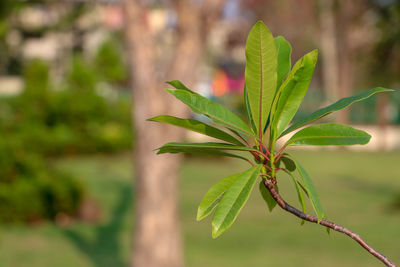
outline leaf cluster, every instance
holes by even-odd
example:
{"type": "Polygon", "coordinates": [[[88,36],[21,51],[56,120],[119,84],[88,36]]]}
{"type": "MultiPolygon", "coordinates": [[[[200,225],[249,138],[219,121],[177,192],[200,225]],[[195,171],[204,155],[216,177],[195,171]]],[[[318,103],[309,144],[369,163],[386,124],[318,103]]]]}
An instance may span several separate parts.
{"type": "Polygon", "coordinates": [[[188,106],[193,112],[208,117],[215,125],[211,125],[192,119],[183,119],[165,115],[155,117],[148,120],[174,125],[212,137],[221,141],[204,143],[167,143],[158,149],[158,153],[206,153],[243,159],[251,164],[251,168],[243,172],[226,177],[209,189],[198,207],[197,220],[201,220],[214,212],[212,222],[212,237],[217,237],[227,230],[233,223],[246,202],[256,182],[260,180],[260,191],[271,212],[277,203],[263,184],[262,179],[268,179],[276,183],[277,173],[286,172],[293,181],[301,207],[306,212],[305,199],[309,199],[319,221],[325,217],[315,186],[306,171],[299,162],[286,152],[286,147],[305,145],[319,146],[336,145],[366,145],[372,137],[367,133],[342,124],[326,123],[308,125],[333,112],[340,110],[380,92],[391,91],[380,86],[340,100],[316,111],[305,118],[290,125],[307,91],[313,75],[319,52],[315,49],[303,56],[292,67],[291,60],[291,44],[281,36],[274,37],[264,23],[259,21],[252,28],[247,39],[245,52],[246,58],[244,100],[250,125],[248,125],[236,115],[226,108],[192,91],[179,81],[167,82],[176,89],[166,89],[169,93],[188,106]],[[298,129],[281,147],[277,148],[277,140],[298,129]],[[249,152],[247,157],[237,154],[241,151],[249,152]]]}

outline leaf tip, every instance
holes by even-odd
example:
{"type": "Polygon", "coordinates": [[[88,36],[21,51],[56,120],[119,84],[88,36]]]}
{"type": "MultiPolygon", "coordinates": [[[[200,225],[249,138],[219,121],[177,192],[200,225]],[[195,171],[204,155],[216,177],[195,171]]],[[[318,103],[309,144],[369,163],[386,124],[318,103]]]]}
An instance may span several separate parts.
{"type": "Polygon", "coordinates": [[[265,26],[264,22],[262,20],[258,20],[255,25],[256,26],[262,26],[260,25],[265,26]]]}
{"type": "Polygon", "coordinates": [[[388,92],[397,91],[397,90],[389,88],[380,87],[376,87],[381,91],[379,92],[388,92]]]}
{"type": "Polygon", "coordinates": [[[202,214],[200,210],[200,207],[197,212],[196,219],[196,221],[200,221],[206,216],[202,215],[202,214]]]}
{"type": "Polygon", "coordinates": [[[312,51],[308,53],[309,58],[315,63],[313,64],[315,64],[318,58],[319,50],[317,49],[313,49],[312,51]]]}
{"type": "Polygon", "coordinates": [[[161,117],[159,116],[154,116],[156,117],[152,117],[145,120],[148,121],[153,121],[153,122],[157,121],[158,117],[161,117]]]}
{"type": "MultiPolygon", "coordinates": [[[[215,224],[217,223],[212,222],[212,238],[215,239],[225,232],[229,227],[228,228],[224,228],[219,224],[215,224]]],[[[213,220],[215,219],[214,217],[213,220]]]]}
{"type": "Polygon", "coordinates": [[[169,93],[175,97],[178,97],[179,93],[179,91],[183,91],[184,90],[177,89],[165,88],[164,90],[168,93],[169,93]]]}
{"type": "Polygon", "coordinates": [[[216,230],[213,226],[212,231],[212,238],[215,239],[221,235],[222,233],[223,232],[219,232],[217,228],[216,230]]]}

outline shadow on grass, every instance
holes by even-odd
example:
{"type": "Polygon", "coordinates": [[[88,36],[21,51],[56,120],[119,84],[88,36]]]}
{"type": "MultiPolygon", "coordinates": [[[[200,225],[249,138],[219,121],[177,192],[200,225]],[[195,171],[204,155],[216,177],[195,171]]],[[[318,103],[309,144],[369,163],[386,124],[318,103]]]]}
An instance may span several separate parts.
{"type": "Polygon", "coordinates": [[[119,238],[119,233],[122,232],[124,217],[127,211],[130,209],[132,197],[131,187],[127,186],[123,186],[119,193],[119,198],[110,216],[110,220],[105,224],[97,226],[93,226],[94,238],[90,239],[82,235],[77,231],[73,229],[65,229],[63,232],[81,252],[87,255],[92,262],[94,266],[103,267],[107,267],[111,266],[116,267],[120,267],[128,265],[124,261],[121,254],[121,241],[119,238]]]}

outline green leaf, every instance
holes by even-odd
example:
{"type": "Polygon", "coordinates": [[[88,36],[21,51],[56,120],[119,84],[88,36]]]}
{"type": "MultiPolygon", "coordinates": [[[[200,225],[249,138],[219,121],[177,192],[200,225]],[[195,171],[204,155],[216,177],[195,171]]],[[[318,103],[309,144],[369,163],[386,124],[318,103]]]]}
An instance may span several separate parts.
{"type": "Polygon", "coordinates": [[[190,107],[193,112],[206,115],[216,123],[224,126],[228,128],[242,133],[249,136],[254,136],[251,129],[240,118],[223,106],[212,101],[198,94],[192,93],[188,91],[184,90],[171,90],[167,89],[167,91],[173,95],[178,99],[190,107]]]}
{"type": "Polygon", "coordinates": [[[243,146],[243,143],[238,140],[232,136],[225,132],[216,128],[199,121],[192,119],[183,119],[171,116],[165,115],[161,115],[148,119],[148,121],[162,122],[180,127],[212,137],[218,139],[231,143],[243,146]]]}
{"type": "Polygon", "coordinates": [[[226,150],[249,151],[256,151],[258,150],[252,148],[241,146],[234,145],[232,144],[212,142],[198,143],[181,143],[171,142],[165,144],[159,148],[157,149],[159,150],[157,154],[170,153],[188,152],[195,151],[204,151],[206,152],[216,150],[226,150]]]}
{"type": "Polygon", "coordinates": [[[246,83],[244,86],[244,101],[246,109],[246,112],[248,116],[248,119],[253,131],[256,132],[257,132],[257,129],[255,125],[251,111],[249,102],[248,97],[246,83]]]}
{"type": "Polygon", "coordinates": [[[277,97],[276,109],[273,116],[273,127],[276,132],[275,132],[274,136],[279,136],[285,129],[296,113],[307,91],[313,75],[318,55],[318,50],[314,50],[302,57],[295,65],[280,89],[279,95],[277,97]]]}
{"type": "Polygon", "coordinates": [[[290,138],[287,142],[285,146],[292,145],[315,145],[319,146],[330,145],[354,145],[358,144],[362,145],[368,143],[371,137],[369,134],[361,130],[358,130],[346,125],[331,123],[323,124],[310,126],[299,131],[290,138]]]}
{"type": "Polygon", "coordinates": [[[309,197],[313,208],[316,213],[318,218],[318,222],[325,217],[319,198],[315,187],[307,172],[305,170],[297,161],[292,158],[296,164],[297,169],[300,177],[301,178],[303,183],[304,189],[306,189],[308,197],[309,197]]]}
{"type": "Polygon", "coordinates": [[[168,81],[165,83],[169,84],[177,89],[185,90],[193,93],[196,93],[194,92],[184,85],[181,81],[177,80],[171,80],[173,81],[168,81]]]}
{"type": "Polygon", "coordinates": [[[289,158],[285,156],[283,156],[278,160],[277,165],[278,169],[280,167],[281,161],[285,166],[286,170],[291,171],[289,172],[293,172],[296,168],[296,166],[294,162],[289,158]]]}
{"type": "MultiPolygon", "coordinates": [[[[210,151],[212,150],[205,152],[200,152],[196,154],[212,154],[212,155],[228,157],[236,158],[244,160],[247,162],[250,160],[245,157],[239,155],[226,152],[222,151],[210,151]]],[[[193,153],[193,151],[191,152],[187,152],[189,153],[193,153]]]]}
{"type": "Polygon", "coordinates": [[[269,30],[262,21],[258,21],[253,27],[250,32],[247,39],[245,51],[246,56],[245,79],[250,107],[253,118],[257,129],[257,133],[261,135],[268,118],[271,106],[276,89],[277,77],[277,53],[274,38],[269,30]]]}
{"type": "Polygon", "coordinates": [[[330,234],[331,228],[327,227],[326,228],[327,233],[330,237],[330,234]]]}
{"type": "Polygon", "coordinates": [[[246,161],[250,161],[248,159],[242,156],[235,154],[230,153],[214,148],[201,146],[202,143],[199,143],[199,146],[189,145],[190,146],[180,145],[183,144],[187,144],[185,143],[167,143],[160,148],[157,154],[170,153],[182,153],[201,154],[212,155],[230,157],[235,158],[242,159],[246,161]]]}
{"type": "Polygon", "coordinates": [[[365,99],[377,93],[384,92],[393,91],[395,90],[377,87],[372,89],[364,91],[358,94],[349,97],[343,98],[334,103],[330,105],[320,109],[314,112],[307,117],[297,122],[292,125],[282,133],[280,137],[281,137],[305,125],[321,118],[333,112],[341,110],[354,103],[365,99]]]}
{"type": "Polygon", "coordinates": [[[269,211],[272,212],[272,211],[277,204],[274,198],[273,198],[268,190],[265,186],[263,182],[261,181],[259,185],[259,189],[261,194],[263,198],[267,204],[269,211]]]}
{"type": "Polygon", "coordinates": [[[302,185],[301,187],[299,181],[295,178],[291,172],[287,171],[285,171],[292,179],[293,182],[295,186],[299,202],[302,207],[303,214],[304,213],[306,213],[306,207],[303,194],[302,191],[302,185]]]}
{"type": "Polygon", "coordinates": [[[199,221],[208,216],[218,204],[224,194],[237,179],[241,177],[241,174],[234,174],[223,179],[210,188],[208,192],[205,195],[198,208],[197,215],[197,220],[199,221]]]}
{"type": "Polygon", "coordinates": [[[278,57],[277,58],[277,89],[279,88],[283,81],[290,71],[291,67],[291,56],[292,48],[290,44],[284,37],[280,36],[276,37],[275,36],[275,41],[277,52],[278,57]]]}
{"type": "Polygon", "coordinates": [[[227,230],[232,225],[239,213],[242,208],[248,199],[254,185],[259,175],[262,165],[257,165],[240,174],[240,176],[230,187],[225,193],[217,207],[213,217],[212,224],[212,233],[213,239],[217,237],[227,230]]]}

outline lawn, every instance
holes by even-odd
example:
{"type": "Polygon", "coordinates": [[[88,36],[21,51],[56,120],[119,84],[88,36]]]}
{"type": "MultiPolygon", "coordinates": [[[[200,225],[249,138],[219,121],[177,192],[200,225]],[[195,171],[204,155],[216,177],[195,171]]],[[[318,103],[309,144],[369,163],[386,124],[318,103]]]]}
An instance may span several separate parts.
{"type": "MultiPolygon", "coordinates": [[[[334,232],[329,236],[323,227],[312,224],[300,225],[300,220],[276,208],[271,215],[256,189],[232,228],[216,240],[211,239],[210,217],[201,222],[196,222],[195,217],[197,206],[205,192],[220,178],[247,167],[247,166],[232,160],[187,159],[182,169],[181,196],[182,223],[184,236],[186,262],[188,267],[283,266],[380,266],[379,262],[348,237],[334,232]]],[[[0,226],[0,266],[14,267],[27,266],[58,266],[62,267],[79,266],[127,266],[131,249],[132,225],[131,158],[125,154],[117,156],[101,156],[63,159],[56,163],[59,168],[68,170],[81,179],[87,188],[90,198],[96,201],[101,208],[101,222],[95,223],[75,222],[66,227],[60,227],[47,223],[30,227],[18,226],[0,226]]],[[[392,153],[359,153],[343,151],[293,151],[309,172],[319,192],[324,209],[330,219],[351,229],[365,238],[367,242],[382,252],[396,263],[400,263],[400,211],[392,208],[395,197],[400,194],[400,172],[396,165],[400,163],[400,152],[392,153]]],[[[280,189],[288,202],[297,205],[297,201],[294,189],[289,178],[283,175],[279,179],[280,189]]]]}

